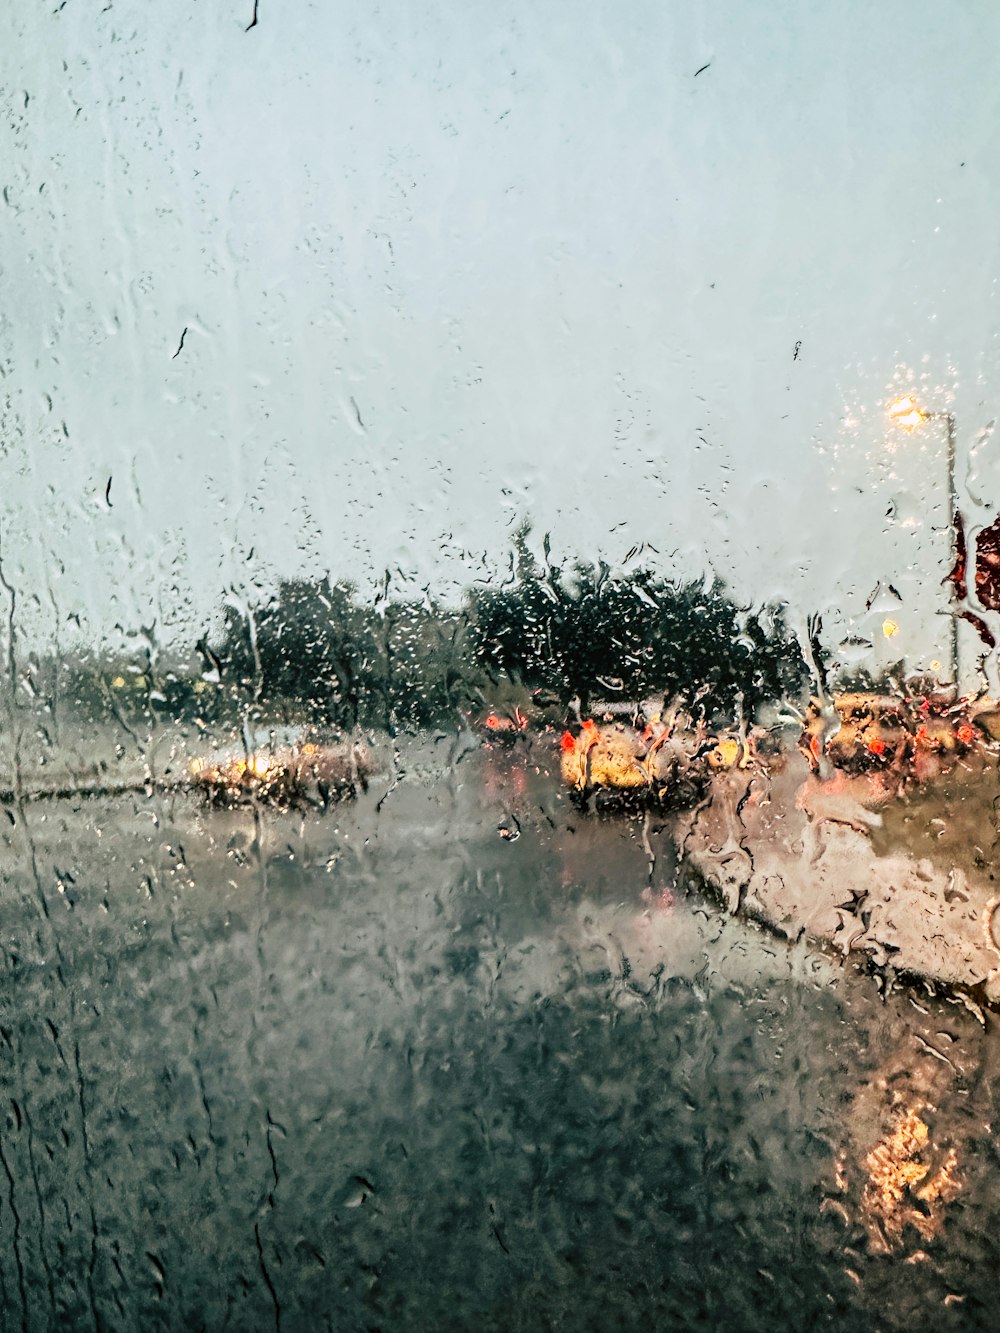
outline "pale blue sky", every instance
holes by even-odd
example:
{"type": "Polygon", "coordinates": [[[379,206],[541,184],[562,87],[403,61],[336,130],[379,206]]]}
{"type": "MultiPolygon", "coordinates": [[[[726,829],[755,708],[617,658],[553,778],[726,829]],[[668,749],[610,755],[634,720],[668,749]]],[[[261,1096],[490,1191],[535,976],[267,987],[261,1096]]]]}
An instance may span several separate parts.
{"type": "MultiPolygon", "coordinates": [[[[156,620],[168,639],[204,623],[224,586],[318,569],[364,582],[391,565],[447,593],[499,566],[513,521],[528,514],[561,551],[621,559],[636,542],[651,542],[685,574],[714,567],[748,599],[787,598],[797,612],[838,608],[865,629],[864,600],[880,577],[901,588],[909,649],[931,654],[944,499],[940,433],[888,439],[882,409],[892,385],[912,372],[932,407],[955,407],[964,457],[1000,397],[1000,11],[990,0],[808,3],[393,3],[376,9],[303,0],[260,0],[258,26],[244,33],[253,3],[69,2],[59,11],[23,6],[0,53],[4,105],[0,309],[4,404],[0,499],[7,576],[22,589],[25,633],[72,636],[78,614],[89,638],[156,620]]],[[[970,517],[989,521],[1000,495],[989,442],[978,451],[970,517]]]]}

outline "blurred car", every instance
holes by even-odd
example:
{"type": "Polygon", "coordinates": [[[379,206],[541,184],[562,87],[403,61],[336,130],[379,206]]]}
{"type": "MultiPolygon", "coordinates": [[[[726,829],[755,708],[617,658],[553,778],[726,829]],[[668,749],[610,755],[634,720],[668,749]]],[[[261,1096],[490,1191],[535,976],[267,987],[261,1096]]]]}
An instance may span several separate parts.
{"type": "Polygon", "coordinates": [[[808,707],[799,743],[814,772],[819,770],[821,756],[825,754],[834,766],[849,772],[861,773],[905,764],[913,752],[916,728],[912,714],[906,702],[896,696],[857,692],[834,695],[832,702],[835,718],[830,720],[820,699],[812,699],[808,707]],[[833,728],[828,725],[833,720],[840,724],[833,728]]]}
{"type": "Polygon", "coordinates": [[[568,730],[561,736],[561,777],[576,799],[586,801],[593,795],[601,797],[601,805],[610,797],[619,800],[646,800],[661,804],[681,805],[697,798],[707,782],[708,770],[700,758],[704,736],[672,728],[659,720],[646,724],[643,728],[619,721],[601,723],[588,719],[582,722],[578,733],[568,730]]]}
{"type": "Polygon", "coordinates": [[[317,801],[324,804],[333,798],[351,794],[366,787],[374,766],[371,754],[361,742],[322,743],[315,740],[299,740],[292,744],[270,748],[263,746],[247,751],[194,759],[189,766],[192,784],[204,792],[211,804],[226,807],[255,802],[284,806],[317,801]]]}
{"type": "Polygon", "coordinates": [[[249,752],[242,755],[233,754],[193,759],[190,765],[191,780],[194,786],[204,792],[212,805],[231,806],[255,799],[269,801],[280,796],[283,802],[291,799],[291,793],[280,789],[288,785],[281,780],[285,774],[272,755],[261,752],[249,752]]]}
{"type": "Polygon", "coordinates": [[[567,785],[579,791],[600,787],[628,790],[650,787],[652,774],[646,763],[648,748],[642,733],[627,724],[618,722],[599,724],[587,718],[576,736],[569,729],[563,733],[561,744],[561,774],[567,785]]]}
{"type": "Polygon", "coordinates": [[[945,760],[957,757],[967,752],[981,737],[981,733],[972,723],[966,701],[961,699],[956,702],[952,694],[930,692],[911,701],[915,723],[914,744],[917,754],[925,753],[935,755],[945,760]]]}
{"type": "Polygon", "coordinates": [[[516,706],[511,713],[491,712],[475,724],[476,729],[482,732],[487,743],[502,743],[512,741],[527,731],[529,718],[516,706]]]}
{"type": "Polygon", "coordinates": [[[540,732],[554,725],[560,725],[565,717],[565,708],[558,698],[540,687],[529,692],[525,690],[514,690],[501,691],[499,697],[492,698],[487,711],[471,711],[466,715],[471,729],[482,737],[486,744],[502,746],[528,734],[540,732]]]}

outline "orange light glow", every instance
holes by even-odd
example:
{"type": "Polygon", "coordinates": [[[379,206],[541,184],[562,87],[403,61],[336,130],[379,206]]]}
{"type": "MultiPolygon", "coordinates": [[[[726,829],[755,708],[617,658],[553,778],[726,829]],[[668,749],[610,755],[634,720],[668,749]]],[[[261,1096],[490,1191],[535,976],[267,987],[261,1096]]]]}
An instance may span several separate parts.
{"type": "Polygon", "coordinates": [[[926,421],[928,414],[921,410],[915,401],[911,396],[907,395],[897,399],[888,406],[888,414],[901,428],[911,431],[916,429],[926,421]]]}
{"type": "Polygon", "coordinates": [[[966,723],[962,723],[957,729],[956,735],[961,743],[965,744],[969,744],[976,738],[976,731],[974,727],[966,723]]]}
{"type": "Polygon", "coordinates": [[[561,740],[561,747],[564,752],[568,752],[573,751],[576,747],[576,740],[572,733],[568,730],[563,733],[561,740]]]}
{"type": "Polygon", "coordinates": [[[896,418],[897,424],[907,430],[915,430],[924,422],[925,418],[921,412],[914,410],[914,411],[896,418]]]}
{"type": "Polygon", "coordinates": [[[886,749],[886,742],[880,738],[873,738],[868,743],[868,748],[871,753],[877,756],[884,754],[886,749]]]}
{"type": "Polygon", "coordinates": [[[740,756],[742,747],[738,741],[732,738],[724,738],[718,742],[716,748],[719,759],[724,767],[734,767],[740,756]]]}
{"type": "Polygon", "coordinates": [[[500,725],[500,719],[494,714],[490,714],[485,720],[485,724],[488,729],[498,729],[500,725]]]}

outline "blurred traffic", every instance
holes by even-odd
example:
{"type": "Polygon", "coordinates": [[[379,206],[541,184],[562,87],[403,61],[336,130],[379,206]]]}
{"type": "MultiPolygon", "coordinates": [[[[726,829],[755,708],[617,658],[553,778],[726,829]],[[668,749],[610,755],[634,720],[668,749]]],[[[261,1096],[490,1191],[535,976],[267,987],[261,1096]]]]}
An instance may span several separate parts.
{"type": "Polygon", "coordinates": [[[935,688],[900,695],[865,692],[837,693],[826,701],[814,696],[808,704],[798,744],[816,775],[821,773],[825,759],[833,768],[854,774],[881,773],[894,775],[901,783],[931,781],[974,750],[989,751],[1000,737],[1000,705],[988,698],[954,697],[954,692],[935,688]]]}
{"type": "Polygon", "coordinates": [[[289,743],[281,744],[265,743],[236,752],[192,759],[189,774],[194,786],[204,792],[210,804],[225,807],[257,802],[278,806],[301,804],[327,804],[365,789],[376,766],[370,748],[359,740],[323,741],[299,737],[289,743]]]}

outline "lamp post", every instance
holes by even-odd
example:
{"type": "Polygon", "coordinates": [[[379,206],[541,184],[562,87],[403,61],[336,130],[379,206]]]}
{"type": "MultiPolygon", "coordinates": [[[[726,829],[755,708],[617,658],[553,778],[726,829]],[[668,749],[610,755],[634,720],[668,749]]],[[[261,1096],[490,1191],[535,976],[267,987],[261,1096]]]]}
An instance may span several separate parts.
{"type": "MultiPolygon", "coordinates": [[[[926,411],[919,406],[912,396],[907,395],[894,400],[888,407],[889,417],[902,429],[912,432],[928,421],[940,420],[945,422],[947,438],[948,547],[950,561],[954,542],[957,506],[954,477],[955,462],[956,421],[952,412],[926,411]]],[[[953,612],[951,616],[950,633],[950,666],[957,696],[959,690],[958,667],[958,617],[953,612]]],[[[954,600],[954,585],[949,597],[954,600]]]]}

